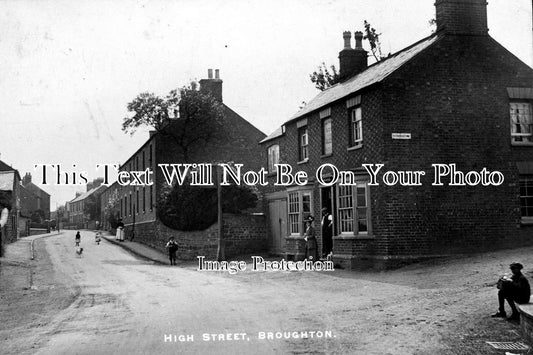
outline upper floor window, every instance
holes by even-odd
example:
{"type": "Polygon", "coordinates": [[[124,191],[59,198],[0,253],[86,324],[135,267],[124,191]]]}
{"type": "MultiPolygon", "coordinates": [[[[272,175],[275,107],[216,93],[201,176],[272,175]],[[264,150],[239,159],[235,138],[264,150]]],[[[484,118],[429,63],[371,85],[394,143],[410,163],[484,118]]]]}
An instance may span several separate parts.
{"type": "Polygon", "coordinates": [[[531,103],[525,102],[510,102],[511,135],[511,139],[512,143],[517,144],[533,144],[533,113],[531,103]]]}
{"type": "Polygon", "coordinates": [[[351,98],[346,101],[346,106],[349,111],[349,147],[356,147],[362,145],[363,136],[362,133],[362,119],[361,98],[361,94],[351,98]]]}
{"type": "Polygon", "coordinates": [[[274,165],[279,163],[279,145],[276,144],[269,147],[268,148],[268,172],[273,172],[275,171],[275,167],[274,165]]]}
{"type": "Polygon", "coordinates": [[[328,155],[332,154],[332,120],[331,118],[327,118],[322,121],[322,154],[324,155],[328,155]]]}
{"type": "Polygon", "coordinates": [[[350,147],[361,145],[363,140],[362,133],[362,112],[361,107],[356,107],[351,110],[350,115],[350,147]]]}
{"type": "Polygon", "coordinates": [[[304,161],[308,160],[308,130],[307,125],[303,127],[299,128],[298,132],[299,152],[299,161],[304,161]]]}

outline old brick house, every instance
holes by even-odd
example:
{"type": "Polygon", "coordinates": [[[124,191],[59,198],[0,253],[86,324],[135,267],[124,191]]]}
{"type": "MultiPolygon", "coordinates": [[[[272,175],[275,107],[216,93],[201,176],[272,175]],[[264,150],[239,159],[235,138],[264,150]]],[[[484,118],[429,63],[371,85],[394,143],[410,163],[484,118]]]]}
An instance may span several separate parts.
{"type": "MultiPolygon", "coordinates": [[[[194,258],[198,255],[213,256],[217,246],[217,231],[215,227],[204,231],[186,233],[171,229],[162,224],[157,213],[157,203],[163,188],[167,184],[158,165],[184,163],[181,151],[170,138],[154,131],[145,143],[121,165],[120,171],[144,171],[148,168],[153,172],[152,179],[155,184],[147,186],[120,186],[117,182],[108,187],[101,197],[102,215],[106,228],[110,227],[108,219],[109,210],[114,210],[124,222],[126,238],[133,238],[150,246],[165,250],[165,245],[170,235],[175,236],[180,248],[179,257],[194,258]]],[[[217,69],[214,76],[211,68],[208,72],[208,78],[200,80],[200,90],[208,92],[223,104],[224,120],[222,138],[197,147],[188,153],[188,162],[201,163],[232,162],[244,164],[247,169],[259,169],[262,163],[257,157],[261,155],[261,148],[257,143],[266,136],[246,120],[223,103],[222,92],[222,82],[217,69]]],[[[232,235],[227,238],[227,246],[236,253],[266,249],[266,233],[264,227],[264,216],[226,216],[224,226],[225,230],[232,229],[232,235]],[[246,230],[244,234],[238,232],[242,225],[246,230]],[[231,240],[232,236],[240,240],[231,240]]]]}
{"type": "Polygon", "coordinates": [[[75,198],[68,202],[68,223],[70,228],[75,228],[80,229],[82,228],[95,229],[97,220],[100,215],[100,208],[101,194],[106,190],[105,186],[101,185],[102,179],[97,179],[87,184],[87,191],[76,196],[75,198]],[[89,208],[94,208],[96,212],[96,219],[92,218],[88,212],[89,208]],[[90,205],[90,207],[86,206],[90,205]]]}
{"type": "Polygon", "coordinates": [[[428,257],[533,244],[533,70],[488,35],[486,0],[436,0],[437,32],[367,68],[367,54],[361,46],[362,33],[355,33],[355,49],[351,47],[349,31],[344,34],[345,48],[339,53],[341,82],[319,94],[275,132],[262,141],[264,162],[273,172],[275,162],[288,163],[295,170],[306,171],[310,177],[308,184],[303,186],[274,187],[271,175],[266,193],[270,248],[294,258],[303,258],[305,251],[302,220],[308,215],[314,215],[320,247],[324,244],[321,235],[320,210],[327,207],[333,214],[333,257],[336,262],[347,267],[372,266],[385,267],[428,257]],[[506,180],[500,186],[450,186],[449,176],[442,179],[443,186],[432,186],[435,176],[432,164],[455,164],[463,172],[488,170],[501,172],[506,180]],[[319,166],[328,163],[352,174],[353,184],[327,186],[331,175],[320,184],[314,175],[319,166]],[[383,180],[384,171],[425,171],[421,186],[386,185],[383,180]],[[369,186],[370,176],[362,164],[385,164],[378,176],[379,186],[369,186]]]}
{"type": "Polygon", "coordinates": [[[42,221],[50,219],[50,195],[45,191],[36,185],[32,181],[32,177],[30,173],[26,173],[22,179],[21,198],[21,214],[26,216],[31,217],[33,213],[37,212],[41,213],[42,221]]]}

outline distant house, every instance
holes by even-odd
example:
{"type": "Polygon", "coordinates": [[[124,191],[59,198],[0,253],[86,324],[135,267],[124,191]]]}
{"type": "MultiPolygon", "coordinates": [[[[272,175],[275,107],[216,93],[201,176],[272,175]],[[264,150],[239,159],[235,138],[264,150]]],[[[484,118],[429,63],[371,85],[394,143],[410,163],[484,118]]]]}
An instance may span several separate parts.
{"type": "Polygon", "coordinates": [[[87,185],[90,189],[84,193],[78,195],[72,200],[67,203],[69,226],[71,228],[95,229],[97,226],[96,222],[101,223],[96,218],[98,218],[100,214],[100,202],[101,200],[100,195],[106,190],[105,186],[100,184],[102,180],[100,180],[95,184],[94,182],[87,185]],[[87,204],[94,204],[95,218],[92,218],[88,212],[87,214],[86,208],[87,204]]]}
{"type": "MultiPolygon", "coordinates": [[[[125,233],[127,238],[132,238],[163,250],[169,236],[174,235],[180,245],[180,249],[184,254],[187,250],[192,254],[205,248],[216,249],[216,240],[211,232],[209,241],[201,236],[191,239],[163,225],[158,216],[157,207],[163,187],[167,185],[158,164],[175,164],[184,163],[181,151],[170,138],[153,131],[145,143],[121,165],[120,171],[143,171],[149,167],[152,171],[154,184],[149,186],[121,186],[116,183],[110,186],[101,196],[102,214],[105,225],[109,227],[109,211],[113,210],[125,225],[125,233]]],[[[223,139],[210,142],[189,152],[189,161],[199,163],[226,162],[231,161],[244,164],[247,169],[260,169],[261,161],[257,158],[262,153],[258,142],[266,136],[245,119],[223,103],[222,94],[222,81],[219,77],[217,69],[214,75],[210,68],[208,78],[200,80],[200,90],[209,93],[222,103],[224,116],[223,139]]],[[[256,234],[255,237],[261,240],[250,242],[256,250],[266,247],[265,235],[256,234]]]]}
{"type": "Polygon", "coordinates": [[[321,234],[321,209],[327,208],[333,215],[333,257],[336,263],[350,268],[365,266],[386,267],[429,257],[533,244],[533,70],[488,35],[486,0],[436,0],[437,32],[377,63],[367,67],[367,53],[362,47],[362,32],[355,33],[355,49],[351,44],[351,33],[344,32],[344,49],[339,53],[341,82],[320,93],[281,127],[262,141],[264,164],[272,174],[265,192],[270,248],[291,258],[302,259],[305,255],[303,218],[314,215],[320,247],[326,245],[321,234]],[[310,177],[309,184],[284,187],[273,187],[274,163],[289,163],[294,170],[306,171],[310,177]],[[386,171],[425,171],[421,186],[404,186],[386,171]],[[505,181],[498,186],[483,186],[475,181],[483,169],[502,172],[505,181]],[[351,183],[342,186],[333,168],[325,168],[321,184],[314,174],[322,164],[332,164],[352,178],[351,183]],[[377,185],[371,184],[371,174],[362,164],[385,164],[377,174],[377,185]],[[436,176],[448,169],[448,174],[442,178],[442,186],[432,186],[436,176]],[[451,171],[452,163],[465,174],[471,171],[479,172],[465,177],[451,171]],[[450,186],[450,174],[454,176],[466,186],[450,186]],[[431,164],[447,164],[440,172],[431,164]]]}
{"type": "Polygon", "coordinates": [[[30,173],[26,173],[22,179],[21,198],[21,214],[31,218],[32,214],[37,213],[41,214],[43,220],[50,220],[50,194],[40,188],[32,182],[32,177],[30,173]]]}

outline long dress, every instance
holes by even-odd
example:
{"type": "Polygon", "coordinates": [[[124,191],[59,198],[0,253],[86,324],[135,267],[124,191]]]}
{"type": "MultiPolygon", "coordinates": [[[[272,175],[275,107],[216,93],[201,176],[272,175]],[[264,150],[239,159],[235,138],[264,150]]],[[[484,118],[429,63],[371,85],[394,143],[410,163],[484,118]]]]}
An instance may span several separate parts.
{"type": "Polygon", "coordinates": [[[306,244],[306,257],[308,260],[317,261],[318,259],[318,253],[317,242],[314,228],[312,226],[308,226],[305,232],[306,244]]]}

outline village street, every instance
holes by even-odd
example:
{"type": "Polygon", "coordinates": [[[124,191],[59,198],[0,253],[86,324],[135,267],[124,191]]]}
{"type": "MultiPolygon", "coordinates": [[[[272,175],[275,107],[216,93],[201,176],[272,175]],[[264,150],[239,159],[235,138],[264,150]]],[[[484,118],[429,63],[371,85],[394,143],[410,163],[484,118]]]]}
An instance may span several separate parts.
{"type": "Polygon", "coordinates": [[[139,259],[118,246],[105,241],[96,246],[93,232],[82,231],[83,257],[75,255],[74,230],[34,240],[35,260],[28,259],[31,236],[7,246],[7,257],[0,259],[0,354],[254,354],[286,353],[393,354],[504,354],[488,346],[485,341],[521,341],[518,324],[487,317],[497,309],[495,282],[511,261],[520,260],[525,266],[525,274],[531,279],[533,267],[533,248],[514,250],[416,265],[389,272],[359,272],[339,270],[330,273],[310,272],[246,272],[230,275],[225,272],[199,272],[192,262],[173,267],[139,259]],[[292,339],[275,339],[275,332],[290,332],[292,339]],[[274,332],[274,339],[261,339],[263,333],[274,332]],[[179,342],[180,334],[192,341],[179,342]],[[306,331],[308,338],[294,337],[306,331]]]}

